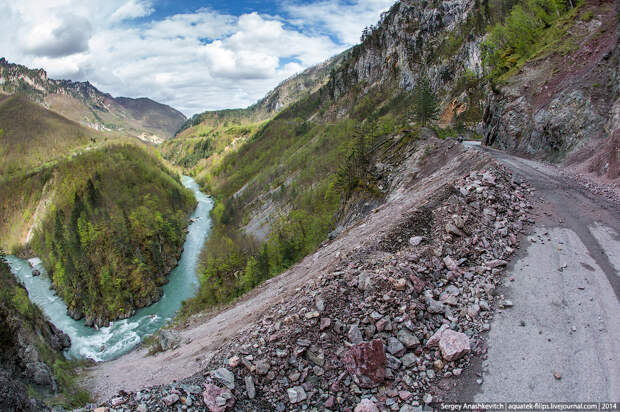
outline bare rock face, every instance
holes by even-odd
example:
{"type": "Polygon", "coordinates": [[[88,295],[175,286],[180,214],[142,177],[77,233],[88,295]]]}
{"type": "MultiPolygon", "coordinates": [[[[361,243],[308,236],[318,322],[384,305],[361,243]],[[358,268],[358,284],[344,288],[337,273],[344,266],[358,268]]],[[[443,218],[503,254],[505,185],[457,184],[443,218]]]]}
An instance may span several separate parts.
{"type": "Polygon", "coordinates": [[[54,379],[53,374],[49,366],[42,362],[32,362],[26,364],[26,373],[29,378],[35,383],[39,385],[49,386],[56,389],[56,384],[54,379]]]}
{"type": "MultiPolygon", "coordinates": [[[[383,84],[390,81],[396,81],[401,89],[411,90],[417,82],[423,65],[436,42],[443,34],[451,31],[462,22],[470,11],[472,2],[464,0],[437,3],[437,7],[425,7],[419,2],[407,0],[397,2],[378,25],[382,28],[381,36],[363,35],[360,55],[347,69],[338,71],[330,84],[332,97],[336,100],[347,93],[353,84],[364,82],[368,84],[383,84]]],[[[429,67],[427,73],[433,86],[439,89],[450,87],[449,83],[468,70],[478,73],[482,72],[480,57],[479,40],[472,40],[463,45],[458,52],[429,67]],[[452,74],[449,79],[441,74],[448,72],[452,74]]]]}
{"type": "Polygon", "coordinates": [[[0,369],[0,410],[5,411],[13,411],[36,412],[49,411],[49,408],[43,403],[37,400],[29,399],[27,394],[28,392],[26,388],[22,383],[12,379],[11,378],[8,373],[0,369]]]}
{"type": "Polygon", "coordinates": [[[470,343],[469,338],[465,334],[448,329],[446,329],[441,335],[439,342],[439,346],[443,358],[447,361],[453,361],[470,352],[470,343]]]}
{"type": "Polygon", "coordinates": [[[348,372],[359,379],[359,386],[365,388],[370,388],[375,387],[382,383],[386,377],[386,356],[384,347],[381,340],[377,339],[369,342],[363,342],[354,346],[345,354],[344,359],[345,366],[348,372]]]}

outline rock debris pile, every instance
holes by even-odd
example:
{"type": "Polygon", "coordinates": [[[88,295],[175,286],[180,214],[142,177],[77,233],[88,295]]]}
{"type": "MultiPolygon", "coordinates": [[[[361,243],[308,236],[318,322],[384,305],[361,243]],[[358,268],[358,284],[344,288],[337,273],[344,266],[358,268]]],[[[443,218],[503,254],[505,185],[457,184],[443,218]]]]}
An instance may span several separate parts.
{"type": "Polygon", "coordinates": [[[206,370],[181,382],[130,394],[122,393],[105,405],[120,410],[207,410],[213,412],[240,411],[412,411],[433,400],[435,381],[460,375],[473,354],[483,354],[486,348],[480,334],[488,330],[493,307],[503,305],[504,299],[497,291],[509,258],[517,246],[519,234],[530,221],[528,216],[530,188],[525,182],[514,180],[501,166],[493,165],[486,170],[473,172],[453,184],[442,198],[429,200],[423,208],[414,211],[383,238],[342,258],[336,270],[323,274],[281,301],[235,339],[227,342],[214,354],[206,370]]]}

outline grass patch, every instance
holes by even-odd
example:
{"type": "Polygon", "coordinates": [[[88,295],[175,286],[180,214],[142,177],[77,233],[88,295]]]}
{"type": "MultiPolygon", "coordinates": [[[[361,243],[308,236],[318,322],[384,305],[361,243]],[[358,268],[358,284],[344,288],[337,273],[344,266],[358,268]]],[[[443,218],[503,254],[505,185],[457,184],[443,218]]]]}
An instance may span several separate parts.
{"type": "Polygon", "coordinates": [[[76,408],[81,407],[92,401],[92,395],[80,386],[77,371],[86,365],[83,361],[73,361],[62,358],[58,358],[53,365],[54,378],[61,389],[61,395],[49,401],[53,405],[58,405],[67,408],[76,408]]]}
{"type": "Polygon", "coordinates": [[[565,35],[579,14],[581,8],[581,4],[573,8],[566,4],[553,0],[529,0],[520,2],[514,6],[504,22],[493,27],[482,46],[482,55],[484,64],[491,69],[489,76],[493,81],[502,82],[514,75],[528,60],[535,58],[544,58],[553,53],[565,54],[575,49],[577,45],[574,40],[565,35]]]}

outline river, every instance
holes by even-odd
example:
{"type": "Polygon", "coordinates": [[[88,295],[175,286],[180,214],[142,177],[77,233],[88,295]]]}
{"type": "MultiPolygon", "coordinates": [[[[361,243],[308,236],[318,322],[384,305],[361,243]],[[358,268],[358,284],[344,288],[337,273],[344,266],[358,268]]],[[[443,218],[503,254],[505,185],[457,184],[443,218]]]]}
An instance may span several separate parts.
{"type": "Polygon", "coordinates": [[[66,315],[66,304],[50,290],[50,280],[41,266],[35,267],[43,273],[37,277],[32,275],[32,269],[27,261],[13,256],[7,256],[7,260],[13,272],[27,288],[31,301],[39,306],[53,324],[70,336],[72,345],[65,355],[71,358],[88,358],[98,361],[104,361],[114,359],[135,348],[146,335],[153,334],[173,318],[181,306],[181,302],[193,296],[198,289],[197,268],[199,255],[211,228],[210,212],[213,206],[212,199],[200,191],[197,183],[190,177],[182,176],[183,185],[193,191],[198,202],[196,209],[190,218],[196,220],[190,224],[182,255],[177,267],[170,272],[168,285],[163,286],[164,294],[160,300],[151,306],[137,310],[136,314],[130,318],[113,322],[109,326],[97,330],[84,326],[84,320],[76,321],[66,315]]]}

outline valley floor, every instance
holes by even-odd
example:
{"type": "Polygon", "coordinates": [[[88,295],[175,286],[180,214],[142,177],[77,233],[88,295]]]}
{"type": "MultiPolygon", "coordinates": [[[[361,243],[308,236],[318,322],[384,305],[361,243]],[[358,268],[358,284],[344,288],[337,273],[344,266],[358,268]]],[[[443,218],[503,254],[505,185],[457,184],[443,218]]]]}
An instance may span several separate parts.
{"type": "Polygon", "coordinates": [[[569,177],[560,169],[492,150],[488,151],[517,175],[521,176],[536,188],[540,200],[536,207],[537,215],[532,234],[523,240],[521,253],[516,256],[507,273],[510,279],[502,293],[514,303],[514,307],[498,311],[487,338],[488,351],[455,387],[453,382],[444,382],[445,399],[454,401],[503,402],[562,401],[566,402],[605,401],[617,402],[620,398],[620,316],[620,205],[589,191],[579,182],[569,177]]]}

